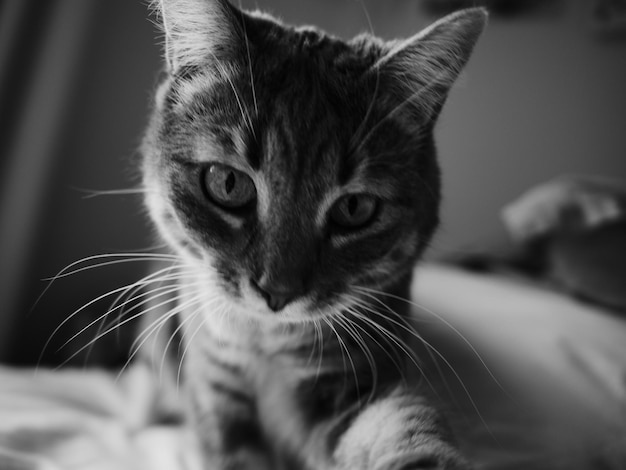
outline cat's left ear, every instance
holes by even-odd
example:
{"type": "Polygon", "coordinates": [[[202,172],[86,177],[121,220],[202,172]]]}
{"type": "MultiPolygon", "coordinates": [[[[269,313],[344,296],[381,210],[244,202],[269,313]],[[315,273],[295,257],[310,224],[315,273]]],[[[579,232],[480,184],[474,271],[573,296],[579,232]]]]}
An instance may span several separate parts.
{"type": "Polygon", "coordinates": [[[486,24],[488,15],[484,8],[471,8],[451,14],[436,22],[408,40],[392,42],[388,45],[389,49],[376,64],[377,72],[392,82],[392,89],[401,94],[400,98],[423,118],[431,122],[437,117],[452,85],[469,59],[473,49],[486,24]]]}

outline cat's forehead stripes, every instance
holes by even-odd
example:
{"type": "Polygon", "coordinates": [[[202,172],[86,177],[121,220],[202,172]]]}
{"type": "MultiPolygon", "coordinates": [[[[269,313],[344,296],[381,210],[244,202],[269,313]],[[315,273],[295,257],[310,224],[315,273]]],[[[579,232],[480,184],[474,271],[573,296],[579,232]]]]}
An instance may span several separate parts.
{"type": "Polygon", "coordinates": [[[181,111],[188,107],[196,102],[199,93],[206,93],[213,89],[216,84],[223,82],[231,83],[236,78],[239,73],[237,67],[230,64],[216,63],[216,67],[205,68],[192,74],[176,77],[172,79],[171,98],[174,103],[174,110],[181,111]]]}
{"type": "Polygon", "coordinates": [[[193,156],[198,162],[211,163],[222,163],[233,167],[243,172],[250,173],[253,169],[250,161],[247,157],[249,145],[241,131],[237,128],[229,129],[221,129],[213,127],[209,130],[196,134],[193,156]]]}

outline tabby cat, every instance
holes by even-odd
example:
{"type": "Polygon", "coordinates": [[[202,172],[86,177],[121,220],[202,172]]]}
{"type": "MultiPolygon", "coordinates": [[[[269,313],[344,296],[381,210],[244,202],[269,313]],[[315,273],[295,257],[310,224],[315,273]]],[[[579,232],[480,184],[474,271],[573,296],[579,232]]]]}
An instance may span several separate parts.
{"type": "Polygon", "coordinates": [[[158,90],[142,153],[146,206],[160,234],[180,262],[164,272],[176,280],[176,306],[167,313],[178,317],[183,344],[182,370],[187,416],[201,442],[204,468],[212,470],[315,469],[405,470],[414,469],[466,469],[471,466],[460,456],[443,419],[406,375],[410,365],[407,297],[414,264],[427,245],[437,225],[441,188],[432,131],[449,89],[467,61],[487,19],[483,9],[464,10],[444,18],[410,39],[386,42],[365,34],[346,42],[310,27],[291,27],[264,13],[242,11],[225,0],[163,0],[154,3],[165,34],[167,75],[158,90]]]}

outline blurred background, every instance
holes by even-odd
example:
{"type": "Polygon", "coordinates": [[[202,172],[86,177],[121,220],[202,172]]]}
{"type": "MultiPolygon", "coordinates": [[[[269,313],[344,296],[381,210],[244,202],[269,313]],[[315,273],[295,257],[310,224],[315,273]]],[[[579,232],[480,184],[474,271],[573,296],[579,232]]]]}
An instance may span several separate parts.
{"type": "MultiPolygon", "coordinates": [[[[42,281],[76,260],[100,254],[145,251],[155,243],[138,194],[92,196],[94,191],[128,189],[138,185],[137,149],[162,65],[159,34],[149,18],[145,0],[2,0],[0,10],[0,361],[16,364],[60,364],[81,346],[80,340],[58,350],[72,334],[106,311],[106,305],[95,304],[66,324],[41,351],[57,326],[73,311],[102,294],[142,277],[148,267],[140,262],[90,270],[57,281],[35,305],[46,284],[42,281]]],[[[626,2],[615,0],[532,1],[390,0],[242,0],[243,7],[268,10],[288,22],[314,24],[345,38],[370,29],[383,38],[407,37],[452,9],[473,4],[488,4],[494,13],[468,67],[451,94],[436,130],[444,180],[443,225],[429,255],[434,258],[478,250],[503,250],[509,242],[499,216],[503,206],[534,185],[562,174],[595,174],[626,177],[626,2]]],[[[119,335],[101,341],[106,353],[95,360],[111,366],[125,356],[119,335]]],[[[71,362],[85,361],[84,353],[71,362]]]]}

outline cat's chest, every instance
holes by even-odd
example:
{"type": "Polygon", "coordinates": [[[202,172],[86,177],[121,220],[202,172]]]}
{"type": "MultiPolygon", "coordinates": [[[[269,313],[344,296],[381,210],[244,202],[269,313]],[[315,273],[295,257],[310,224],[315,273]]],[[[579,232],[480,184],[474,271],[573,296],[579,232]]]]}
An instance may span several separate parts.
{"type": "MultiPolygon", "coordinates": [[[[383,354],[364,354],[363,349],[352,347],[346,340],[340,341],[332,329],[310,324],[277,325],[266,327],[232,319],[223,321],[190,321],[185,335],[188,339],[186,364],[188,385],[193,394],[194,412],[197,416],[234,409],[239,417],[243,411],[253,425],[259,427],[277,452],[294,452],[299,449],[310,449],[304,454],[317,455],[316,448],[324,445],[310,430],[324,423],[332,423],[354,409],[355,405],[373,395],[377,376],[380,383],[394,379],[387,372],[395,370],[381,360],[390,356],[383,354]]],[[[317,462],[312,468],[325,468],[324,463],[317,462]]]]}
{"type": "Polygon", "coordinates": [[[182,322],[184,330],[183,341],[186,354],[185,362],[191,363],[194,370],[211,377],[227,377],[230,382],[239,382],[250,390],[260,394],[269,386],[267,378],[272,376],[274,386],[288,386],[289,382],[314,369],[320,370],[325,368],[332,355],[332,347],[321,333],[304,325],[291,326],[287,325],[261,325],[251,322],[247,319],[214,315],[187,317],[183,314],[182,322]]]}

